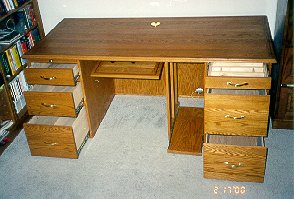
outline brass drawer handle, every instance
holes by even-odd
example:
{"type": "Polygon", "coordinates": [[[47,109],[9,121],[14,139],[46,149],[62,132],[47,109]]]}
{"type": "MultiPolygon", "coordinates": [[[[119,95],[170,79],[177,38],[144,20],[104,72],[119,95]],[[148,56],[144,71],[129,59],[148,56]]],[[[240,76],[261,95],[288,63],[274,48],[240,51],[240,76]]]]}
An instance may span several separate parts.
{"type": "Polygon", "coordinates": [[[232,164],[228,162],[224,162],[224,164],[228,166],[228,168],[235,169],[241,166],[243,165],[239,162],[238,164],[232,164]]]}
{"type": "Polygon", "coordinates": [[[234,116],[226,115],[223,117],[233,119],[235,120],[238,119],[244,119],[246,117],[244,116],[236,117],[234,116]]]}
{"type": "Polygon", "coordinates": [[[51,104],[41,103],[42,106],[49,108],[54,108],[58,105],[52,104],[51,104]]]}
{"type": "Polygon", "coordinates": [[[49,77],[41,76],[39,77],[45,80],[53,80],[57,78],[55,76],[49,77]]]}
{"type": "Polygon", "coordinates": [[[294,84],[281,84],[281,87],[294,88],[294,84]]]}
{"type": "Polygon", "coordinates": [[[228,82],[225,84],[236,87],[239,87],[247,85],[249,84],[246,82],[244,82],[239,84],[235,84],[231,82],[228,82]]]}
{"type": "Polygon", "coordinates": [[[49,146],[54,146],[58,144],[59,143],[53,142],[55,143],[49,143],[45,142],[43,143],[49,146]]]}

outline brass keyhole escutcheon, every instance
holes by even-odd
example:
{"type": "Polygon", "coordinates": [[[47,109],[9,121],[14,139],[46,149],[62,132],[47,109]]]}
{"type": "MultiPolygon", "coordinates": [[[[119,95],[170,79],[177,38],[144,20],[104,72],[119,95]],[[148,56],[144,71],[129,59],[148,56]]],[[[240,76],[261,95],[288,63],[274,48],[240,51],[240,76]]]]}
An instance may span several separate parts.
{"type": "Polygon", "coordinates": [[[160,25],[160,22],[151,22],[151,26],[155,27],[155,28],[160,25]]]}

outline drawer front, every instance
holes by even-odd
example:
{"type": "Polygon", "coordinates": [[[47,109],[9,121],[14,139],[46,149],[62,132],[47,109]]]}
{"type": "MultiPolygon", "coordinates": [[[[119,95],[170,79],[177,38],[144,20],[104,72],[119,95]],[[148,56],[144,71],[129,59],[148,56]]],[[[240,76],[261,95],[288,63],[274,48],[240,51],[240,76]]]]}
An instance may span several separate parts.
{"type": "Polygon", "coordinates": [[[213,144],[205,143],[203,147],[204,167],[204,177],[209,178],[227,180],[237,181],[258,182],[264,182],[264,175],[267,149],[265,147],[251,146],[233,146],[217,144],[213,144]]]}
{"type": "Polygon", "coordinates": [[[204,121],[204,132],[212,134],[234,135],[255,136],[267,136],[268,119],[269,107],[270,96],[259,96],[233,95],[205,94],[204,121]]]}
{"type": "Polygon", "coordinates": [[[230,89],[270,89],[271,87],[271,78],[269,77],[254,78],[246,77],[206,77],[205,80],[205,88],[211,88],[230,89]]]}
{"type": "Polygon", "coordinates": [[[29,115],[52,116],[63,116],[76,117],[79,107],[75,107],[75,104],[73,100],[73,96],[72,93],[44,92],[26,92],[24,93],[27,104],[27,107],[29,115]]]}
{"type": "Polygon", "coordinates": [[[61,126],[40,125],[30,124],[24,124],[24,127],[31,152],[32,156],[48,156],[53,157],[74,158],[78,158],[77,148],[75,144],[72,129],[71,127],[61,126]]]}
{"type": "Polygon", "coordinates": [[[62,158],[78,158],[78,155],[88,137],[89,127],[87,120],[85,108],[83,108],[77,118],[71,118],[61,117],[63,118],[44,116],[36,116],[32,118],[29,122],[24,124],[24,128],[30,149],[32,155],[37,156],[64,157],[62,158]]]}
{"type": "Polygon", "coordinates": [[[54,85],[63,85],[74,86],[76,83],[78,76],[74,74],[72,69],[62,68],[25,68],[24,71],[26,78],[28,84],[35,84],[54,85]]]}

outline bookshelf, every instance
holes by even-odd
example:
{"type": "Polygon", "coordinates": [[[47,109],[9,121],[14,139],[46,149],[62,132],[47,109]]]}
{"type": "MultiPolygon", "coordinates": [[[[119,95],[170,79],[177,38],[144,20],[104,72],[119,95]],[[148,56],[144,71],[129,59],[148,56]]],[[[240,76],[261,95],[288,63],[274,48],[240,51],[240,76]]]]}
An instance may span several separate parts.
{"type": "MultiPolygon", "coordinates": [[[[22,59],[22,55],[34,47],[45,35],[37,0],[0,0],[0,89],[1,99],[0,106],[1,110],[0,115],[0,121],[11,120],[13,124],[9,131],[8,137],[13,140],[20,128],[23,122],[27,117],[26,103],[23,94],[24,91],[28,90],[29,86],[26,82],[23,72],[23,69],[27,67],[26,59],[22,59]]],[[[0,155],[8,145],[8,142],[6,145],[0,146],[0,155]]]]}

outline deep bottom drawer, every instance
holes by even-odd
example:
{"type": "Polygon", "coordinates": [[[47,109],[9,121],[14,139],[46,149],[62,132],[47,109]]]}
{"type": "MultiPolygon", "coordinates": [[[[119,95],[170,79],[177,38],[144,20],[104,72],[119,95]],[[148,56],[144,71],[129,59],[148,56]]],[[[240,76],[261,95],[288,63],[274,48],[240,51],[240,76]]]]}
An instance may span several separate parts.
{"type": "Polygon", "coordinates": [[[88,137],[89,127],[87,120],[85,108],[83,108],[80,112],[77,118],[63,117],[39,116],[34,116],[28,123],[24,124],[24,127],[30,149],[33,156],[49,156],[53,157],[74,158],[78,158],[79,153],[84,144],[88,137]]]}
{"type": "Polygon", "coordinates": [[[204,177],[209,178],[227,180],[237,181],[258,182],[264,182],[264,177],[266,158],[267,149],[263,146],[263,142],[261,141],[262,137],[250,137],[232,136],[210,135],[203,147],[204,169],[204,177]]]}

